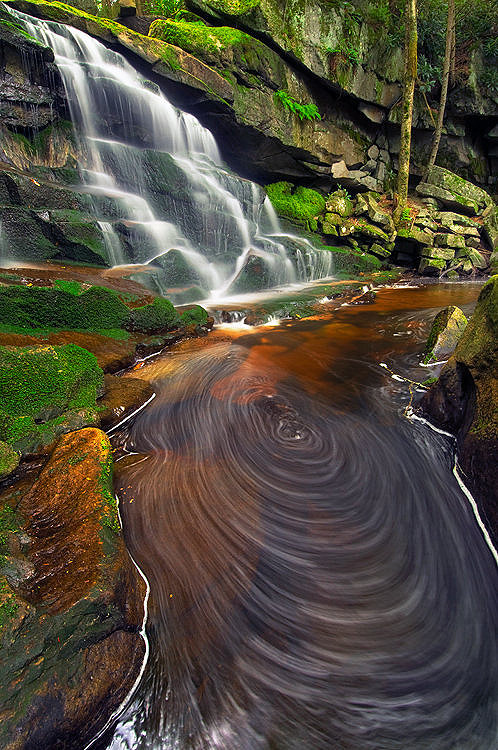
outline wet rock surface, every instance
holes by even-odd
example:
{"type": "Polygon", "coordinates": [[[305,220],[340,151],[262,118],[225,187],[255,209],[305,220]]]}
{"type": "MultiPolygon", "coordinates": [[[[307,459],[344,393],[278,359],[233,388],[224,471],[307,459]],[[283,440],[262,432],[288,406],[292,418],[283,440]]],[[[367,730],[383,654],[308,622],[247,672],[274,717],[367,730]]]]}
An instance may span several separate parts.
{"type": "Polygon", "coordinates": [[[89,428],[65,435],[59,442],[36,481],[26,479],[4,492],[0,499],[3,525],[8,527],[2,538],[2,555],[0,559],[2,611],[1,631],[2,683],[0,694],[2,708],[1,743],[10,750],[46,747],[82,748],[125,698],[139,673],[144,653],[144,644],[139,633],[143,616],[143,584],[124,547],[112,487],[112,459],[110,445],[106,435],[98,429],[89,428]]]}
{"type": "Polygon", "coordinates": [[[444,366],[438,380],[421,400],[420,409],[439,425],[457,435],[458,443],[458,461],[462,474],[478,501],[485,521],[494,538],[498,538],[498,474],[494,458],[498,451],[498,276],[493,276],[485,285],[480,295],[476,309],[459,342],[453,355],[444,366]]]}

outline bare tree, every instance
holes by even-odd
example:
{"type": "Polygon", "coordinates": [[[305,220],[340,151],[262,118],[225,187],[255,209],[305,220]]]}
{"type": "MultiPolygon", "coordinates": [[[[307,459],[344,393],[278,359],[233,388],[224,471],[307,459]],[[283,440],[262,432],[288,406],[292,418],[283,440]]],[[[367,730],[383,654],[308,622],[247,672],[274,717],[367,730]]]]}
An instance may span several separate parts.
{"type": "Polygon", "coordinates": [[[452,75],[452,66],[454,70],[455,32],[455,0],[448,0],[448,16],[446,34],[446,43],[441,86],[441,91],[438,117],[435,129],[432,148],[424,177],[425,180],[431,168],[435,163],[439,147],[443,126],[449,82],[452,75]]]}
{"type": "Polygon", "coordinates": [[[405,60],[404,73],[402,107],[400,149],[397,182],[396,206],[394,214],[394,221],[398,224],[407,202],[410,160],[414,91],[417,74],[417,15],[416,0],[406,0],[405,13],[405,41],[404,56],[405,60]]]}

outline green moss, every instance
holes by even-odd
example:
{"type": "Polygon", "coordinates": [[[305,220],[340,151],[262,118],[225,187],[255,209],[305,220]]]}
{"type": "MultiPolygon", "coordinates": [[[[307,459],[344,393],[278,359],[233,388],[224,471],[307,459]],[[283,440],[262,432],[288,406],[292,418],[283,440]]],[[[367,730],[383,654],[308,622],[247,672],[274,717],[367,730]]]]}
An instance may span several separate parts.
{"type": "MultiPolygon", "coordinates": [[[[117,503],[113,488],[113,459],[112,454],[109,450],[107,457],[101,464],[101,472],[99,482],[103,503],[102,523],[103,527],[111,530],[112,532],[119,533],[120,527],[117,503]]],[[[103,449],[110,447],[106,438],[102,445],[103,449]]]]}
{"type": "Polygon", "coordinates": [[[208,320],[208,314],[204,308],[199,305],[197,305],[192,308],[184,312],[180,317],[180,324],[184,326],[192,325],[201,326],[205,325],[208,320]]]}
{"type": "Polygon", "coordinates": [[[62,346],[27,347],[23,348],[0,347],[0,391],[2,408],[0,412],[0,433],[5,441],[17,450],[28,450],[33,446],[50,443],[55,436],[65,431],[66,421],[71,429],[96,421],[96,399],[103,382],[103,374],[94,355],[81,347],[70,344],[62,346]]]}
{"type": "MultiPolygon", "coordinates": [[[[19,463],[19,455],[5,442],[0,440],[0,480],[13,472],[17,467],[19,463]]],[[[0,517],[0,545],[1,543],[1,519],[0,517]]]]}
{"type": "Polygon", "coordinates": [[[119,298],[118,293],[103,287],[92,287],[78,296],[64,288],[29,287],[17,285],[0,288],[0,318],[4,324],[22,329],[56,328],[93,330],[100,329],[117,329],[122,327],[129,314],[128,308],[119,298]]]}
{"type": "Polygon", "coordinates": [[[127,325],[133,330],[144,332],[153,332],[172,329],[178,322],[178,315],[174,307],[170,301],[164,298],[156,297],[152,304],[134,308],[129,313],[127,325]]]}
{"type": "Polygon", "coordinates": [[[0,632],[15,616],[19,608],[19,604],[14,593],[4,577],[0,575],[0,632]]]}
{"type": "Polygon", "coordinates": [[[148,35],[179,47],[194,55],[202,57],[206,52],[215,55],[227,47],[234,47],[245,43],[252,43],[250,36],[238,30],[227,27],[208,27],[202,22],[175,21],[171,19],[159,19],[152,22],[148,35]]]}
{"type": "Polygon", "coordinates": [[[82,286],[80,282],[64,279],[56,279],[54,282],[54,286],[57,288],[67,292],[76,296],[80,294],[82,290],[82,286]]]}
{"type": "Polygon", "coordinates": [[[272,204],[278,214],[288,219],[295,224],[304,228],[310,231],[317,231],[318,225],[318,219],[325,209],[325,198],[317,191],[299,186],[295,188],[290,182],[278,182],[264,187],[272,204]]]}

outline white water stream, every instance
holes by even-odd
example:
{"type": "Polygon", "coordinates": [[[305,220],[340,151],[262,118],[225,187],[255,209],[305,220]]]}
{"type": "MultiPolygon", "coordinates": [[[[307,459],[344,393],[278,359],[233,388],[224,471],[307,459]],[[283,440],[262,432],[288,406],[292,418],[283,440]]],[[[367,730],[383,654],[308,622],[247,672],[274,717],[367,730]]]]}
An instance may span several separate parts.
{"type": "Polygon", "coordinates": [[[86,188],[94,197],[94,211],[104,238],[110,265],[159,265],[158,277],[162,291],[177,287],[195,286],[201,297],[218,297],[230,291],[249,291],[329,276],[331,271],[330,255],[313,247],[307,240],[283,233],[274,210],[260,187],[229,172],[223,164],[214,137],[194,117],[175,109],[155,85],[140,76],[123,57],[81,31],[60,24],[43,21],[15,12],[16,17],[31,35],[52,49],[66,90],[72,121],[78,124],[81,153],[85,155],[79,169],[86,188]],[[171,250],[177,251],[168,259],[171,250]]]}

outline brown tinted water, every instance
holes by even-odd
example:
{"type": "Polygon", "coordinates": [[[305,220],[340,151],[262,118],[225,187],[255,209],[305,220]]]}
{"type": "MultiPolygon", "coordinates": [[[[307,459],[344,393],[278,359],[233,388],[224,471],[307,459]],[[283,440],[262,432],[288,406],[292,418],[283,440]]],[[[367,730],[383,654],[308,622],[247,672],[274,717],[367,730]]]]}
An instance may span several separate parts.
{"type": "Polygon", "coordinates": [[[140,688],[108,746],[112,748],[220,748],[228,750],[335,748],[351,750],[493,750],[497,740],[497,572],[495,562],[453,473],[453,441],[403,416],[419,381],[432,373],[418,364],[432,317],[446,303],[473,309],[479,285],[443,284],[381,291],[374,306],[337,308],[319,319],[241,331],[221,329],[203,341],[188,342],[132,373],[152,380],[158,396],[128,427],[124,437],[128,454],[118,464],[118,493],[128,547],[148,578],[151,588],[148,631],[152,651],[140,688]]]}

